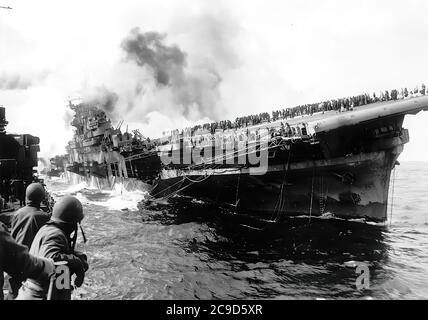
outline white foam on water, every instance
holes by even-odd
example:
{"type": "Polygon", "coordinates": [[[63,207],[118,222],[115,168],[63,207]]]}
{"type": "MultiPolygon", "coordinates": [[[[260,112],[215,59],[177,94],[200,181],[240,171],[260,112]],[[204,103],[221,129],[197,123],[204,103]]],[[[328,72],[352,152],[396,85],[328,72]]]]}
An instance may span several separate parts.
{"type": "Polygon", "coordinates": [[[63,179],[64,185],[64,189],[57,189],[51,192],[57,198],[68,194],[72,194],[84,204],[91,204],[105,207],[111,210],[128,210],[133,211],[138,210],[138,203],[143,200],[148,196],[148,192],[143,185],[129,181],[125,182],[116,182],[112,189],[101,187],[103,184],[95,178],[91,178],[88,182],[78,176],[77,178],[72,176],[71,179],[63,179]],[[97,197],[97,193],[102,196],[99,201],[92,199],[97,197]]]}
{"type": "Polygon", "coordinates": [[[110,193],[110,197],[107,201],[99,202],[92,202],[98,205],[102,205],[114,210],[123,210],[125,209],[135,211],[133,210],[138,210],[138,203],[143,200],[149,195],[147,191],[138,190],[128,191],[124,189],[122,183],[117,183],[112,191],[107,191],[110,193]]]}
{"type": "Polygon", "coordinates": [[[360,218],[348,219],[338,217],[329,212],[325,212],[322,216],[311,216],[307,215],[291,216],[288,218],[301,219],[307,219],[312,218],[310,219],[329,220],[336,220],[341,221],[358,223],[371,225],[376,226],[385,226],[386,222],[379,222],[369,221],[364,218],[360,218]]]}
{"type": "Polygon", "coordinates": [[[73,194],[78,192],[86,188],[88,188],[87,184],[84,182],[82,182],[77,184],[68,186],[68,188],[61,190],[57,190],[53,191],[53,194],[56,196],[63,196],[69,194],[73,194]]]}
{"type": "Polygon", "coordinates": [[[103,195],[107,195],[108,200],[102,200],[98,201],[94,200],[90,200],[85,194],[83,188],[78,192],[76,196],[82,203],[96,205],[105,207],[111,210],[127,210],[134,211],[138,210],[138,203],[146,198],[149,192],[142,190],[137,190],[129,191],[124,188],[122,183],[116,183],[113,190],[97,189],[101,193],[102,191],[103,195]]]}
{"type": "Polygon", "coordinates": [[[48,177],[41,175],[45,180],[49,180],[54,182],[57,181],[61,181],[64,179],[61,177],[55,177],[57,176],[48,177]]]}

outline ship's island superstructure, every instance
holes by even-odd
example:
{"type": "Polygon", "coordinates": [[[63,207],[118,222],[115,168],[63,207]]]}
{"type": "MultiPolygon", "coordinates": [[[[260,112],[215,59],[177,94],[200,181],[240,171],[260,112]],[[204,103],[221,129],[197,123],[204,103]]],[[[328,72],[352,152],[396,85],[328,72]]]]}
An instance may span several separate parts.
{"type": "Polygon", "coordinates": [[[69,106],[76,113],[71,124],[76,128],[74,139],[67,145],[68,159],[68,171],[87,177],[96,177],[110,182],[118,178],[139,180],[148,183],[153,199],[167,200],[177,195],[182,195],[213,202],[221,206],[231,207],[235,211],[271,219],[280,216],[320,216],[326,214],[344,218],[363,218],[376,221],[385,221],[387,217],[387,206],[391,171],[397,163],[397,159],[409,139],[408,130],[401,127],[406,114],[415,114],[422,110],[428,110],[428,96],[421,95],[404,99],[396,99],[365,104],[344,112],[328,109],[316,110],[306,115],[264,121],[219,131],[197,131],[190,129],[172,131],[169,135],[158,139],[145,138],[139,131],[121,133],[120,126],[113,127],[105,112],[96,106],[83,103],[69,106]]]}

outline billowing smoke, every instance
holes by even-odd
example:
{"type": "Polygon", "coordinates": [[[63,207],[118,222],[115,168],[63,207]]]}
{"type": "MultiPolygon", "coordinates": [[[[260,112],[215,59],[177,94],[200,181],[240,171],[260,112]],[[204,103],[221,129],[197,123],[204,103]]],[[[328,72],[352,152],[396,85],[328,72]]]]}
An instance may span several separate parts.
{"type": "MultiPolygon", "coordinates": [[[[79,95],[86,103],[102,108],[114,123],[123,120],[136,128],[144,128],[148,134],[159,135],[162,131],[185,126],[190,126],[197,122],[206,122],[222,120],[228,115],[221,97],[221,87],[224,77],[226,85],[231,70],[239,67],[240,62],[235,49],[240,44],[236,41],[240,29],[234,20],[222,11],[215,13],[211,9],[210,13],[191,15],[186,13],[170,25],[170,34],[143,30],[137,27],[131,29],[120,42],[120,48],[123,55],[121,60],[100,77],[92,76],[90,80],[84,83],[79,95]]],[[[64,119],[68,122],[69,118],[66,114],[64,119]]]]}
{"type": "Polygon", "coordinates": [[[22,73],[20,72],[4,72],[0,73],[0,90],[26,90],[33,86],[38,84],[44,80],[49,75],[49,71],[45,70],[43,71],[33,72],[31,71],[22,73]]]}
{"type": "Polygon", "coordinates": [[[152,71],[157,84],[162,85],[175,85],[184,81],[184,68],[186,65],[186,54],[178,46],[174,45],[169,46],[164,43],[166,35],[154,31],[142,33],[138,28],[134,28],[122,43],[121,47],[127,54],[127,59],[133,61],[140,66],[148,66],[152,71]]]}
{"type": "Polygon", "coordinates": [[[83,94],[83,102],[87,103],[87,104],[99,107],[112,117],[112,115],[119,98],[118,94],[111,90],[107,88],[103,85],[104,86],[95,87],[88,91],[83,94]]]}
{"type": "Polygon", "coordinates": [[[0,90],[25,90],[29,88],[32,84],[32,80],[28,78],[23,77],[18,74],[7,74],[3,72],[3,73],[0,74],[0,90]]]}
{"type": "Polygon", "coordinates": [[[66,127],[69,127],[72,121],[74,116],[72,111],[70,109],[66,109],[64,112],[63,116],[63,120],[66,127]]]}
{"type": "MultiPolygon", "coordinates": [[[[165,108],[172,108],[191,120],[197,120],[204,117],[217,120],[223,112],[216,106],[220,98],[219,87],[222,79],[213,65],[201,65],[189,67],[187,61],[187,54],[176,45],[165,44],[167,35],[152,31],[143,33],[139,28],[134,28],[123,41],[121,46],[125,53],[127,62],[132,62],[146,71],[151,75],[156,88],[150,92],[165,102],[161,105],[153,103],[149,106],[145,105],[145,112],[156,111],[163,113],[168,112],[165,108]]],[[[150,86],[146,79],[135,84],[135,96],[144,99],[144,86],[150,86]]],[[[128,110],[142,105],[131,100],[128,104],[128,110]]]]}
{"type": "Polygon", "coordinates": [[[38,161],[42,163],[43,167],[48,167],[49,165],[49,161],[46,159],[42,157],[38,157],[38,161]]]}

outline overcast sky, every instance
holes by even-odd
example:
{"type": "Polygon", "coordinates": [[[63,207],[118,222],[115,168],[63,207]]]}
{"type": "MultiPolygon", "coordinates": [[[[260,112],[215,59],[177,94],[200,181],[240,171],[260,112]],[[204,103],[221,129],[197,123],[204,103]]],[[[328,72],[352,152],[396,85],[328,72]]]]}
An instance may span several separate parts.
{"type": "MultiPolygon", "coordinates": [[[[0,10],[0,104],[7,108],[8,132],[30,133],[41,137],[41,155],[49,157],[65,151],[64,146],[71,136],[71,129],[67,124],[70,114],[66,107],[68,97],[75,98],[86,94],[96,88],[105,88],[117,94],[118,100],[112,115],[115,121],[122,119],[132,128],[140,128],[144,135],[157,136],[165,129],[184,126],[199,121],[234,118],[243,115],[356,94],[405,87],[412,88],[428,80],[428,1],[302,1],[238,0],[102,1],[48,1],[0,0],[0,6],[12,6],[14,10],[0,10]],[[182,80],[190,82],[176,91],[158,90],[148,69],[130,60],[123,48],[124,41],[137,26],[141,34],[151,31],[163,34],[162,43],[167,47],[176,47],[185,57],[182,80]],[[196,100],[186,105],[182,104],[182,96],[196,100]]],[[[410,129],[410,141],[399,160],[428,160],[428,111],[414,116],[407,116],[404,126],[410,129]]]]}

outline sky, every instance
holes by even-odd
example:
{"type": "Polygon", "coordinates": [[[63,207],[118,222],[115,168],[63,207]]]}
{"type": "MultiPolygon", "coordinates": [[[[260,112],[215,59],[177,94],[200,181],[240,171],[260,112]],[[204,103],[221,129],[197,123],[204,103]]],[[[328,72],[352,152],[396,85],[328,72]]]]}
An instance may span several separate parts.
{"type": "MultiPolygon", "coordinates": [[[[249,0],[184,0],[60,1],[0,0],[0,6],[11,6],[13,10],[0,10],[0,104],[5,107],[9,123],[8,132],[30,133],[41,138],[41,156],[48,157],[64,153],[66,144],[73,134],[69,123],[72,114],[67,107],[68,99],[87,99],[108,91],[114,98],[114,107],[109,110],[114,124],[121,120],[132,129],[139,129],[146,136],[156,137],[166,130],[214,120],[233,119],[237,116],[270,111],[328,99],[405,87],[412,88],[423,83],[428,84],[428,1],[389,1],[249,0]],[[154,45],[163,55],[151,64],[141,63],[141,55],[151,51],[154,45]],[[156,76],[163,72],[170,76],[164,86],[156,76]],[[147,47],[134,46],[136,39],[146,40],[147,47]],[[157,42],[148,41],[150,35],[156,38],[157,42]],[[159,67],[159,74],[154,73],[154,66],[159,67]]],[[[406,116],[404,126],[410,130],[410,140],[399,159],[406,161],[428,161],[427,132],[428,112],[406,116]]]]}

